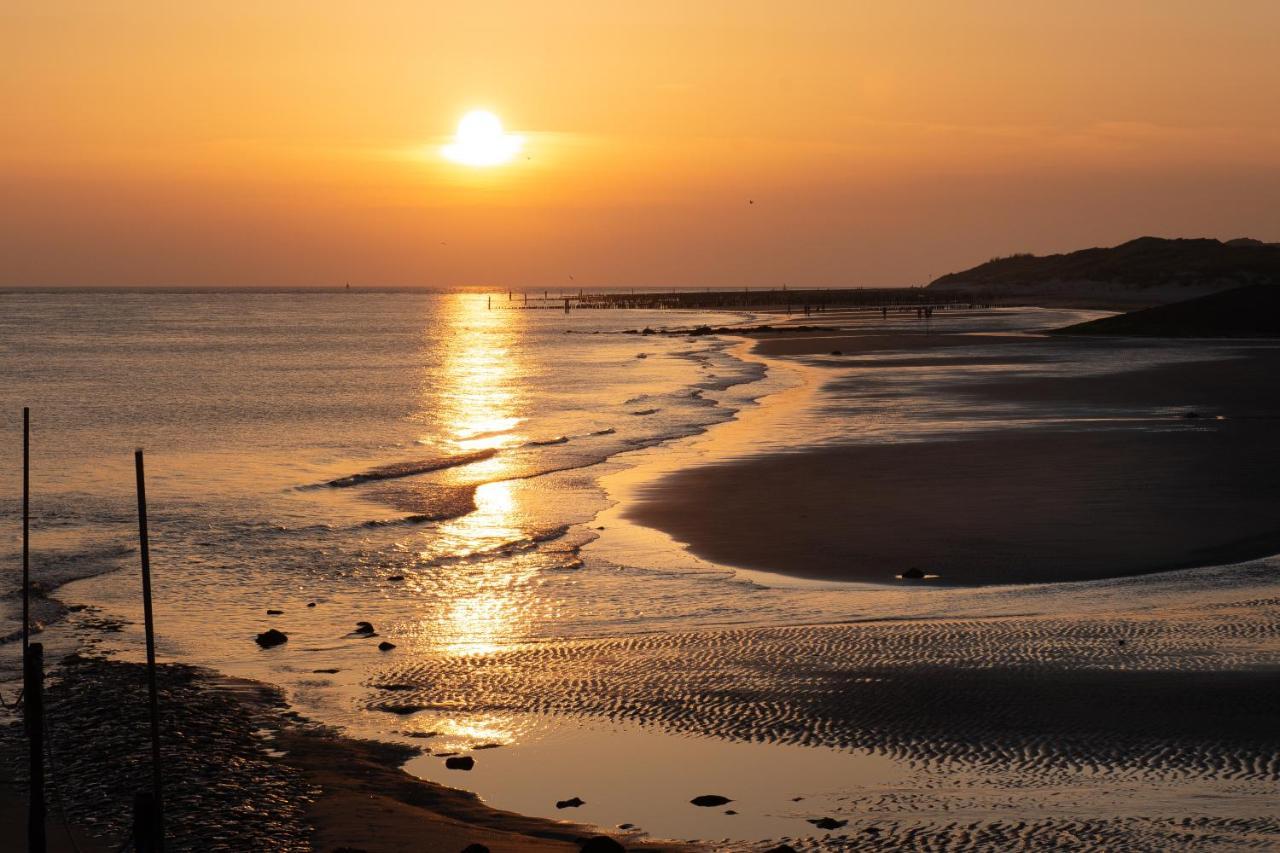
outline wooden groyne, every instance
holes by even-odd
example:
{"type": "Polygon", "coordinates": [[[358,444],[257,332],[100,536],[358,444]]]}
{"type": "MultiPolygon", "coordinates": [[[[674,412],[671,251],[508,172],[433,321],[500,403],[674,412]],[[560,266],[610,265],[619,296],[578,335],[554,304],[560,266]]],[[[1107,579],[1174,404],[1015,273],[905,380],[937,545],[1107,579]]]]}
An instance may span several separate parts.
{"type": "Polygon", "coordinates": [[[787,310],[800,313],[846,309],[883,308],[887,309],[932,307],[936,308],[977,307],[977,303],[969,294],[952,291],[942,293],[921,288],[845,288],[807,289],[744,288],[738,289],[609,291],[592,293],[581,290],[573,293],[543,291],[536,293],[506,293],[490,300],[489,307],[497,308],[557,309],[726,310],[744,309],[763,310],[787,310]]]}

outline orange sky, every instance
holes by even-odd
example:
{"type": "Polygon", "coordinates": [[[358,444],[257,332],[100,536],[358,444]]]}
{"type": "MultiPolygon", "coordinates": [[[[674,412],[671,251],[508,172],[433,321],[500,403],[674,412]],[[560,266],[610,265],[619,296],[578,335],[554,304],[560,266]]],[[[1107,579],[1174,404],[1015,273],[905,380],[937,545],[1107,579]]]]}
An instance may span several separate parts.
{"type": "Polygon", "coordinates": [[[76,2],[7,0],[0,11],[0,285],[472,285],[519,286],[596,285],[909,285],[1001,254],[1116,243],[1140,235],[1280,238],[1280,2],[1247,0],[872,2],[854,0],[444,3],[432,2],[76,2]],[[445,161],[438,152],[463,112],[482,105],[527,139],[524,155],[508,165],[479,170],[445,161]]]}

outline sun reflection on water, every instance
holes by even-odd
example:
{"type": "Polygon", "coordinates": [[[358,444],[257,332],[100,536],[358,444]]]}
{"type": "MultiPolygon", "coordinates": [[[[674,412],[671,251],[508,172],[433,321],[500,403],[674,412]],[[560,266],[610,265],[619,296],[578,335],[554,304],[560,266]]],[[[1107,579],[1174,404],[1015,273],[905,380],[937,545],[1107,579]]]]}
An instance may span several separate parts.
{"type": "Polygon", "coordinates": [[[447,329],[443,362],[439,373],[430,372],[426,378],[424,402],[429,414],[437,416],[456,448],[468,451],[511,446],[525,439],[512,432],[524,421],[525,391],[522,381],[522,350],[519,339],[519,311],[491,310],[487,295],[459,294],[449,302],[443,318],[447,329]]]}
{"type": "MultiPolygon", "coordinates": [[[[438,606],[424,616],[419,631],[432,651],[452,655],[485,654],[526,635],[529,588],[537,573],[536,561],[518,547],[528,539],[517,494],[510,480],[497,479],[513,473],[510,460],[501,453],[448,475],[470,482],[482,481],[475,491],[475,511],[441,523],[423,536],[430,537],[429,547],[420,553],[424,559],[438,558],[445,542],[458,561],[433,567],[438,606]]],[[[436,401],[442,428],[459,450],[501,449],[525,442],[525,437],[513,431],[523,420],[525,401],[523,352],[519,311],[491,310],[486,296],[460,294],[450,305],[445,359],[425,396],[436,401]]]]}
{"type": "Polygon", "coordinates": [[[510,481],[481,484],[476,493],[477,511],[441,525],[441,533],[486,555],[488,559],[453,567],[445,583],[446,597],[429,630],[436,638],[439,650],[448,654],[486,654],[498,650],[503,644],[519,640],[524,635],[528,617],[527,597],[537,572],[535,556],[521,553],[518,545],[526,540],[528,534],[517,524],[520,514],[510,481]]]}

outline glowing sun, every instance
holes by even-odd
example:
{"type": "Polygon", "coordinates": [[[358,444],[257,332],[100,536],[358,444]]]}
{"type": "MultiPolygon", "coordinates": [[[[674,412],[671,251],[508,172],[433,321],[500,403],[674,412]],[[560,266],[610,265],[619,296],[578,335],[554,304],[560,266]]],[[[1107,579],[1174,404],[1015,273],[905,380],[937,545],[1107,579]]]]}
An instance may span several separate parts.
{"type": "Polygon", "coordinates": [[[462,117],[452,142],[442,147],[443,156],[456,163],[477,167],[493,166],[508,162],[523,148],[524,140],[522,136],[506,132],[498,116],[486,110],[473,110],[462,117]]]}

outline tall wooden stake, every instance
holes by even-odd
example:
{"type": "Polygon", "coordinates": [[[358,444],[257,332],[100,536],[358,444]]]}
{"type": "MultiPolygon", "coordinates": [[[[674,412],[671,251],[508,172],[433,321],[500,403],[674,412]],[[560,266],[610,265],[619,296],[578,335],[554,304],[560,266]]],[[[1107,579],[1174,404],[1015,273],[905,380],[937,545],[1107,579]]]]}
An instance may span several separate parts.
{"type": "Polygon", "coordinates": [[[23,658],[25,662],[29,644],[29,471],[30,467],[29,454],[29,408],[23,407],[23,484],[22,505],[23,527],[22,552],[23,621],[22,630],[22,638],[23,658]]]}
{"type": "Polygon", "coordinates": [[[31,643],[28,648],[24,664],[24,715],[27,722],[27,732],[29,748],[29,788],[27,837],[29,853],[46,853],[46,813],[44,791],[44,712],[43,689],[43,643],[31,643]]]}
{"type": "Polygon", "coordinates": [[[151,584],[143,454],[143,449],[135,450],[135,457],[144,613],[149,694],[152,759],[153,792],[155,815],[156,850],[164,852],[163,810],[159,722],[151,584]]]}

